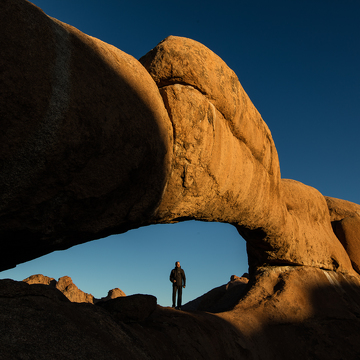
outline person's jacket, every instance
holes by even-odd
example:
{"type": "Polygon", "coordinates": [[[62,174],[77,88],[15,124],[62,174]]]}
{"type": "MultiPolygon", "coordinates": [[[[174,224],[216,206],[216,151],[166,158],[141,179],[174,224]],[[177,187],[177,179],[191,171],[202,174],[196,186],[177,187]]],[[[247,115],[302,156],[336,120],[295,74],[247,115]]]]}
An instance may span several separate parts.
{"type": "Polygon", "coordinates": [[[186,284],[186,279],[184,270],[180,267],[178,268],[176,267],[171,271],[170,276],[170,280],[173,284],[175,286],[185,286],[186,284]],[[176,280],[176,282],[173,281],[176,280]]]}

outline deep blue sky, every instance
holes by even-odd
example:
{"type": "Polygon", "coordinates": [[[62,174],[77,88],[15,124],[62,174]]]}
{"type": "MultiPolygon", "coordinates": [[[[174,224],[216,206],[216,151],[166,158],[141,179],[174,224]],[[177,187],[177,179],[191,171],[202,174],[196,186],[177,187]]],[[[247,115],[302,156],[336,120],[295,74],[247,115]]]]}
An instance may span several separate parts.
{"type": "MultiPolygon", "coordinates": [[[[138,59],[169,35],[184,36],[201,42],[220,56],[236,72],[242,85],[270,128],[279,154],[282,177],[294,179],[316,188],[325,195],[349,200],[360,204],[359,178],[360,88],[360,0],[307,0],[267,1],[263,0],[203,1],[170,1],[52,0],[36,0],[32,1],[48,14],[117,47],[138,59]]],[[[105,296],[110,288],[119,287],[127,294],[146,293],[155,295],[160,305],[171,305],[171,285],[168,278],[175,261],[179,260],[186,272],[188,285],[184,292],[184,303],[227,281],[232,274],[241,275],[248,270],[244,241],[230,225],[211,223],[190,222],[181,224],[153,226],[132,231],[51,254],[2,273],[2,277],[8,277],[19,280],[33,274],[39,273],[56,278],[66,275],[70,276],[79,288],[98,297],[105,296]]]]}

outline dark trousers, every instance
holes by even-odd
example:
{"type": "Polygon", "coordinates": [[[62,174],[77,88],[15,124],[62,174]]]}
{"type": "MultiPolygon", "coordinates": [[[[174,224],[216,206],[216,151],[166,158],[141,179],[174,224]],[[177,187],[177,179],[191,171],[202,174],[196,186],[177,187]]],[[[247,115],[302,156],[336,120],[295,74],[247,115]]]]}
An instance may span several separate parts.
{"type": "Polygon", "coordinates": [[[173,285],[173,292],[172,299],[173,307],[175,307],[176,297],[176,292],[178,293],[177,306],[177,307],[181,307],[182,297],[182,286],[177,286],[173,285]]]}

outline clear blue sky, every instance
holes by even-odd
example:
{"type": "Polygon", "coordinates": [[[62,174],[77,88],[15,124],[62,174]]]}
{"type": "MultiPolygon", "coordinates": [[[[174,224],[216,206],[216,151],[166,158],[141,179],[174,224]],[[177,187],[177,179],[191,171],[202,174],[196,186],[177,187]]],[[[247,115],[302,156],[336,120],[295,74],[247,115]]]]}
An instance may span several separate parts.
{"type": "MultiPolygon", "coordinates": [[[[139,58],[169,35],[184,36],[201,42],[223,58],[236,73],[244,88],[270,128],[279,154],[282,177],[294,179],[316,188],[325,195],[349,200],[360,204],[359,178],[360,90],[360,0],[312,0],[260,1],[254,0],[212,1],[170,1],[52,0],[33,0],[34,3],[50,15],[139,58]]],[[[247,259],[244,241],[232,226],[226,224],[193,222],[179,224],[151,226],[74,247],[66,251],[53,253],[2,273],[2,278],[21,280],[37,272],[57,279],[68,274],[79,288],[98,297],[106,296],[108,289],[119,287],[127,294],[144,293],[156,295],[159,305],[171,306],[171,284],[167,278],[177,259],[185,270],[188,280],[183,302],[189,301],[211,289],[227,282],[232,274],[241,275],[247,271],[247,259]]]]}

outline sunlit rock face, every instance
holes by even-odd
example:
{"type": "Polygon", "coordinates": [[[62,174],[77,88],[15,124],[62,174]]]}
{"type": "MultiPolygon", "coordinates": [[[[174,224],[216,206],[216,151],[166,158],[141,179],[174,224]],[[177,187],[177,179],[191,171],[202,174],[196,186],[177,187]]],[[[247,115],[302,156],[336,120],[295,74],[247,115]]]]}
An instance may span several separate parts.
{"type": "Polygon", "coordinates": [[[310,265],[334,270],[351,271],[351,265],[347,254],[333,232],[325,198],[315,189],[293,180],[281,180],[278,156],[270,131],[240,84],[236,75],[217,55],[200,43],[189,39],[170,36],[159,44],[140,60],[158,85],[174,129],[173,169],[157,214],[160,220],[166,222],[189,217],[203,220],[227,222],[236,225],[240,233],[247,241],[250,268],[265,264],[279,264],[310,265]]]}

